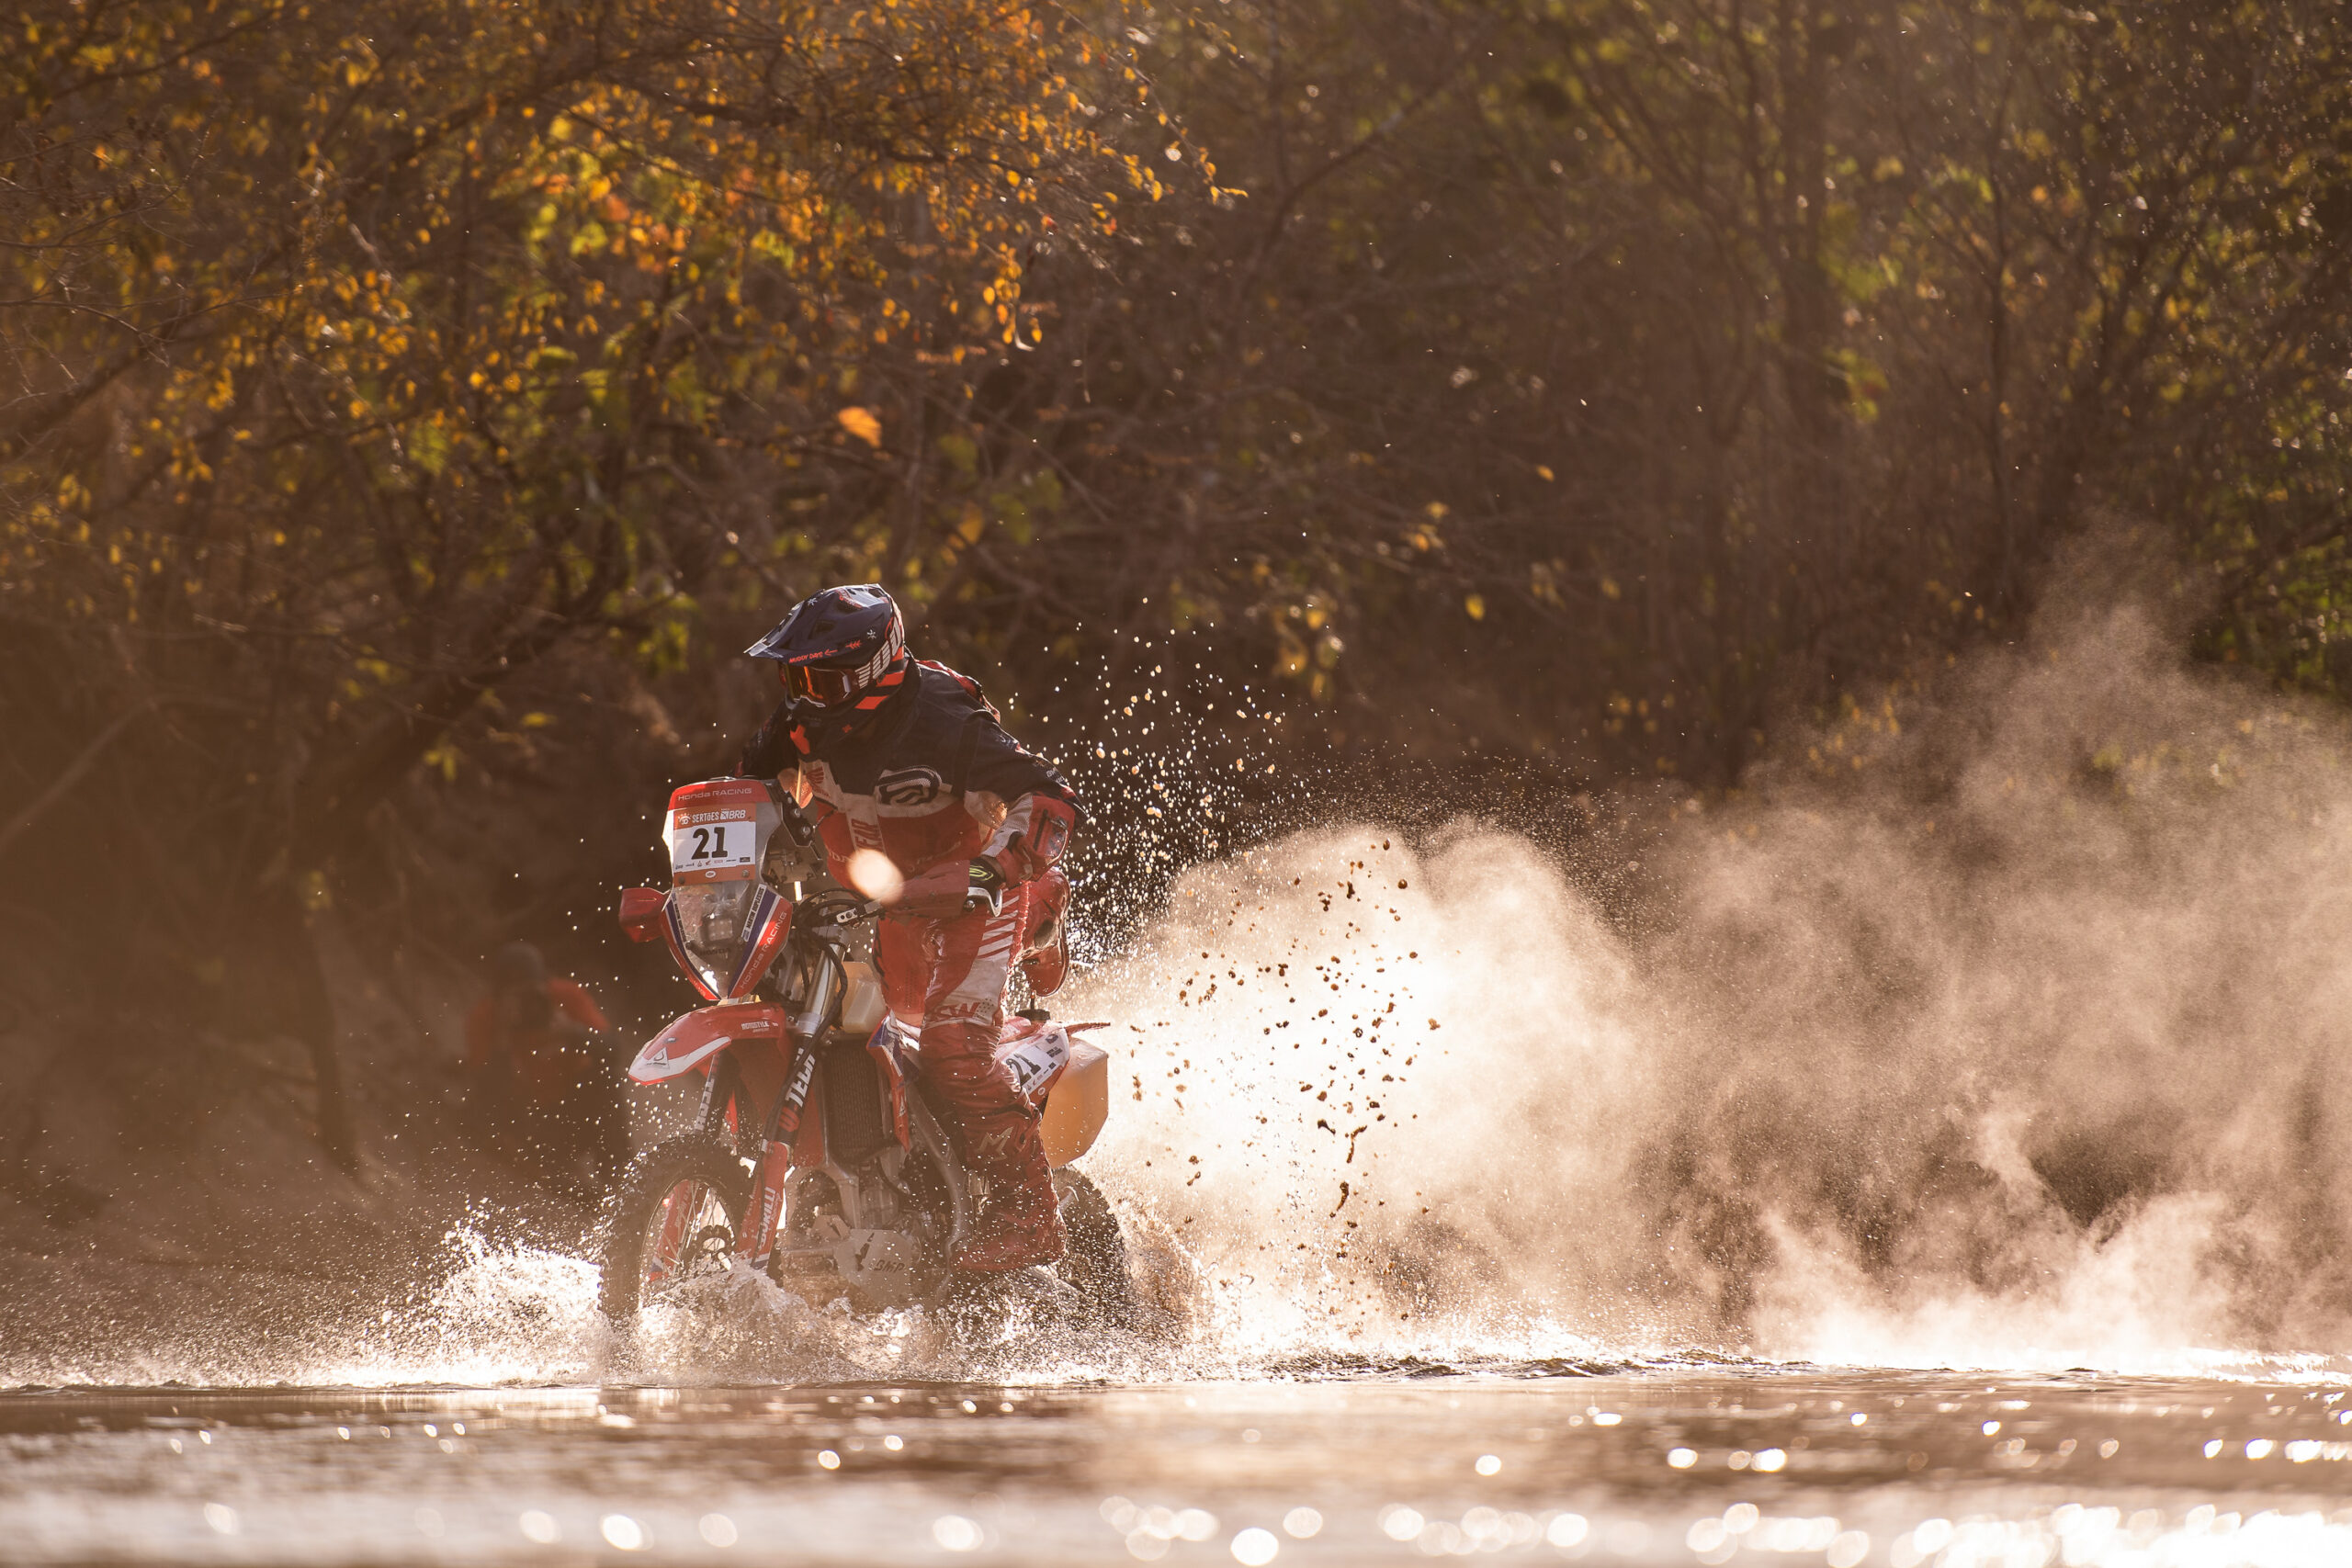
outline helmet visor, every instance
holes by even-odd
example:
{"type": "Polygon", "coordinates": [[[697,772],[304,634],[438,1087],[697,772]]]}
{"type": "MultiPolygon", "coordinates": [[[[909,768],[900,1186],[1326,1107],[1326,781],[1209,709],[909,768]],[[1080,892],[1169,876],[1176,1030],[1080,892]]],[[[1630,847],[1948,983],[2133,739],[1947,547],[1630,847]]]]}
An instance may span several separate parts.
{"type": "Polygon", "coordinates": [[[845,703],[856,694],[858,671],[836,667],[783,664],[779,666],[779,677],[787,695],[797,701],[829,709],[845,703]]]}

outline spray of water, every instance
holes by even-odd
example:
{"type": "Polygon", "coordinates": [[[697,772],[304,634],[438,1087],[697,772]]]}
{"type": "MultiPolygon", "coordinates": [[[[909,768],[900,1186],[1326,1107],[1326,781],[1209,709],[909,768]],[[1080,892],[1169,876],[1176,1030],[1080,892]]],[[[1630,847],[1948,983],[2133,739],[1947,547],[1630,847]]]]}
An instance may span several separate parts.
{"type": "Polygon", "coordinates": [[[1163,919],[1080,992],[1080,1011],[1131,1021],[1127,1114],[1111,1134],[1115,1182],[1179,1224],[1212,1284],[1226,1353],[1577,1354],[1687,1346],[1838,1362],[2209,1370],[2217,1359],[2323,1355],[2346,1344],[2346,916],[2352,916],[2352,739],[2337,716],[2178,667],[2148,614],[2131,606],[2078,617],[2026,650],[1986,657],[1936,696],[1849,710],[1729,802],[1687,801],[1651,854],[1647,916],[1621,930],[1521,837],[1464,824],[1413,845],[1363,824],[1304,835],[1188,873],[1163,919]]]}
{"type": "MultiPolygon", "coordinates": [[[[1076,1336],[1022,1322],[1002,1345],[974,1352],[919,1316],[864,1322],[730,1278],[616,1340],[594,1314],[593,1267],[565,1249],[488,1244],[464,1233],[424,1298],[264,1375],[340,1382],[687,1381],[767,1376],[1148,1377],[1477,1364],[1586,1365],[1698,1351],[1861,1364],[2318,1372],[2352,1336],[2346,1225],[2352,1191],[2352,1092],[2342,1071],[2351,1019],[2352,734],[2339,716],[2183,667],[2146,610],[2061,601],[2041,637],[1820,725],[1727,798],[1684,800],[1643,842],[1632,905],[1537,846],[1554,825],[1468,820],[1409,832],[1380,813],[1209,854],[1167,886],[1096,876],[1108,940],[1055,1010],[1113,1022],[1118,1096],[1090,1169],[1120,1203],[1143,1270],[1151,1333],[1076,1336]]],[[[1100,760],[1206,849],[1222,800],[1204,754],[1162,735],[1102,747],[1100,760]]],[[[1607,818],[1613,807],[1537,807],[1607,818]]]]}

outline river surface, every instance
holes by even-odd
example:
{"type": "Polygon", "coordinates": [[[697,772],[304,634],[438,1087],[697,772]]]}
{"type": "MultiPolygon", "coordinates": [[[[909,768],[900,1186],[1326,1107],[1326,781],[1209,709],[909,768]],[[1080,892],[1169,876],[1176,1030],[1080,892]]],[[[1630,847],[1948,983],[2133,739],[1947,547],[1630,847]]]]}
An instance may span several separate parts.
{"type": "MultiPolygon", "coordinates": [[[[593,1247],[471,1200],[443,1256],[393,1258],[396,1300],[328,1267],[297,1277],[153,1251],[125,1219],[107,1255],[82,1232],[34,1221],[0,1271],[0,1563],[1371,1564],[1487,1554],[1517,1562],[1868,1568],[2352,1568],[2352,1285],[2338,1236],[2352,1181],[2335,906],[2193,905],[2181,889],[2352,886],[2345,809],[2256,794],[2234,771],[2228,792],[2132,798],[2130,813],[2220,857],[2152,880],[2160,855],[2093,836],[2076,797],[1985,787],[1962,875],[1939,858],[1954,835],[1786,812],[1703,824],[1724,856],[1688,900],[1696,933],[1683,951],[1636,949],[1532,845],[1482,827],[1419,851],[1385,830],[1339,826],[1187,872],[1126,955],[1072,983],[1068,1017],[1115,1020],[1117,1112],[1087,1165],[1120,1207],[1148,1333],[1010,1333],[975,1351],[919,1315],[854,1321],[740,1271],[617,1337],[598,1313],[593,1247]],[[2249,931],[2322,932],[2325,951],[2245,964],[2245,996],[2221,986],[2249,931]],[[2097,1224],[2066,1206],[2110,1188],[2097,1224]],[[2199,815],[2226,795],[2247,826],[2199,815]]],[[[305,1235],[317,1177],[239,1145],[205,1181],[151,1183],[209,1225],[229,1215],[271,1244],[305,1235]]],[[[2080,779],[2084,728],[2059,715],[1989,764],[1994,780],[2080,779]]],[[[2111,662],[2087,657],[2052,690],[2110,690],[2111,662]]],[[[2238,745],[2235,709],[2199,721],[2238,745]]]]}
{"type": "Polygon", "coordinates": [[[892,1382],[676,1387],[27,1389],[0,1396],[0,1559],[14,1562],[580,1562],[597,1561],[824,1563],[1395,1562],[1460,1554],[1600,1563],[1776,1563],[1952,1568],[2352,1563],[2352,1408],[2340,1377],[2273,1368],[2268,1377],[2036,1377],[1667,1361],[1589,1376],[1536,1364],[1480,1371],[1408,1365],[1249,1381],[1063,1385],[892,1382]]]}

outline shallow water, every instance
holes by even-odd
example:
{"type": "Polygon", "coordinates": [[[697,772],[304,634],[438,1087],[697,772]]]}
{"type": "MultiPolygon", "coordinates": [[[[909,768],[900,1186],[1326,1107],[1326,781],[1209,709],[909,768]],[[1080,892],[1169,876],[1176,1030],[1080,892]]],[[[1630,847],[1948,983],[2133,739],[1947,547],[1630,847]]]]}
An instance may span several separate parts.
{"type": "MultiPolygon", "coordinates": [[[[1968,952],[1943,949],[1965,919],[1914,920],[1920,1011],[1861,1006],[1827,1035],[1815,1008],[1866,943],[1816,908],[1813,941],[1716,976],[1750,897],[1786,930],[1782,862],[1717,871],[1717,935],[1679,990],[1651,985],[1615,931],[1524,843],[1459,834],[1427,859],[1377,829],[1338,829],[1190,873],[1127,956],[1074,985],[1069,1017],[1116,1019],[1124,1099],[1087,1168],[1118,1203],[1152,1333],[1020,1332],[976,1351],[917,1313],[860,1322],[731,1275],[617,1337],[596,1312],[592,1249],[483,1208],[385,1302],[348,1280],[176,1266],[120,1276],[48,1247],[0,1290],[0,1562],[1377,1562],[1472,1553],[1605,1564],[1766,1562],[1864,1568],[2352,1564],[2352,1327],[2334,1213],[2345,1213],[2337,964],[2291,1016],[2187,992],[2179,1026],[2133,1011],[2164,976],[2212,966],[2195,920],[2160,942],[2124,915],[2179,908],[2163,887],[2106,886],[2100,917],[2043,886],[1950,888],[1953,908],[2025,910],[1968,952]],[[2087,1223],[2049,1185],[2066,1151],[2108,1151],[2140,1186],[2087,1223]],[[2074,1065],[2063,1074],[1991,1050],[2007,1041],[2074,1065]],[[2257,1072],[2243,1041],[2302,1042],[2257,1072]],[[2053,937],[2104,932],[2110,953],[2053,937]]],[[[1927,872],[1864,868],[1821,898],[1866,884],[1908,908],[1927,872]]],[[[2184,808],[2179,842],[2235,846],[2184,808]]],[[[2229,929],[2341,929],[2304,913],[2229,929]]],[[[1792,818],[1788,854],[1834,859],[1792,818]]],[[[2086,864],[2142,863],[2091,843],[2086,864]]]]}
{"type": "Polygon", "coordinates": [[[1597,1376],[1545,1375],[1544,1369],[1104,1386],[885,1383],[666,1388],[50,1390],[0,1394],[0,1556],[28,1563],[153,1561],[282,1562],[662,1561],[836,1562],[1377,1562],[1471,1553],[1596,1563],[2011,1564],[2343,1564],[2352,1553],[2352,1410],[2342,1381],[2047,1377],[1665,1363],[1597,1376]]]}

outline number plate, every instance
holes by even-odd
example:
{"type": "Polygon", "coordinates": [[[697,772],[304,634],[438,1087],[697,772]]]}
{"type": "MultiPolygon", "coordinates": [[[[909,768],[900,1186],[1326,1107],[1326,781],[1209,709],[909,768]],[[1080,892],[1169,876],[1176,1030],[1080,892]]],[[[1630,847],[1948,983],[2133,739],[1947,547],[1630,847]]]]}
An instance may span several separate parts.
{"type": "Polygon", "coordinates": [[[751,875],[759,850],[757,818],[752,810],[721,808],[714,810],[673,812],[668,837],[674,880],[732,880],[751,875]]]}
{"type": "Polygon", "coordinates": [[[1018,1044],[1001,1054],[999,1059],[1013,1079],[1021,1097],[1034,1104],[1041,1089],[1069,1060],[1071,1043],[1065,1029],[1054,1025],[1023,1039],[1018,1044]]]}
{"type": "Polygon", "coordinates": [[[671,857],[673,885],[744,881],[755,877],[766,829],[775,827],[777,818],[764,785],[750,780],[722,779],[683,785],[673,793],[664,822],[663,840],[671,857]]]}

